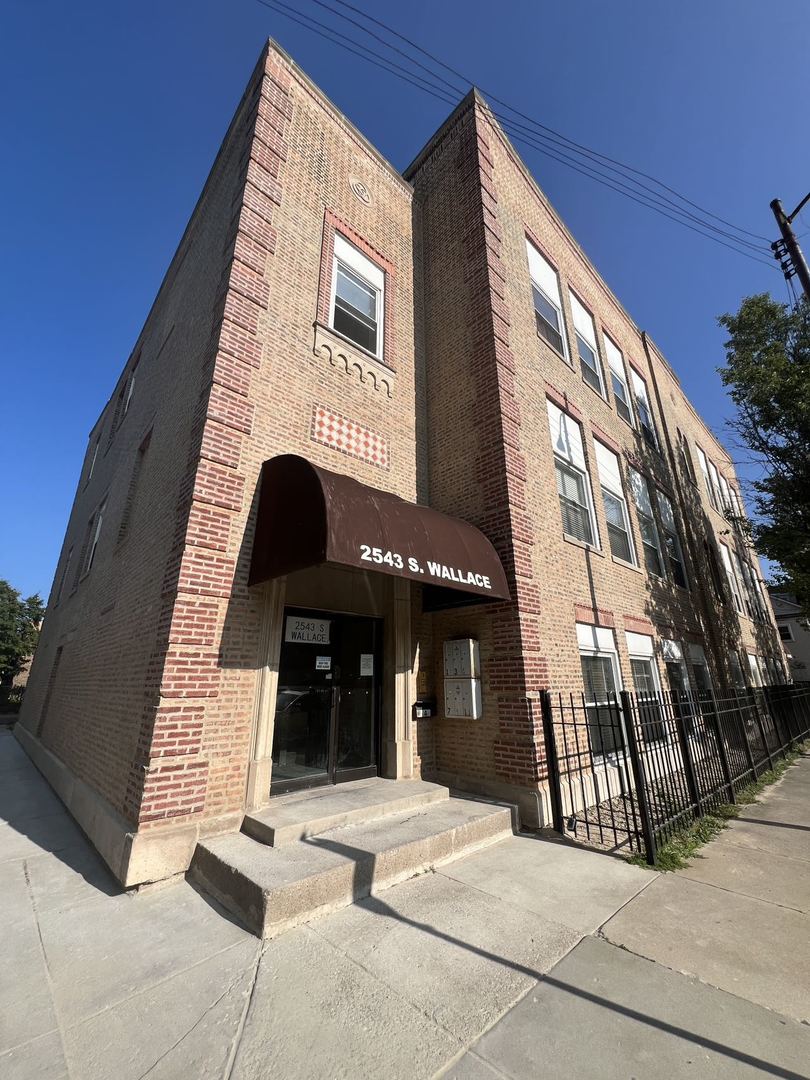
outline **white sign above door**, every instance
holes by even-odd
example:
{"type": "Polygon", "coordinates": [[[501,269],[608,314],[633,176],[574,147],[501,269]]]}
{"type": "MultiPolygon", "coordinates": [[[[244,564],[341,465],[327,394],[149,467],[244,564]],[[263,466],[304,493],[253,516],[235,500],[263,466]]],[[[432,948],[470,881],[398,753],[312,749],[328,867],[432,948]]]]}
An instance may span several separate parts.
{"type": "Polygon", "coordinates": [[[330,620],[314,619],[302,616],[291,616],[287,616],[284,642],[326,645],[330,644],[330,620]]]}

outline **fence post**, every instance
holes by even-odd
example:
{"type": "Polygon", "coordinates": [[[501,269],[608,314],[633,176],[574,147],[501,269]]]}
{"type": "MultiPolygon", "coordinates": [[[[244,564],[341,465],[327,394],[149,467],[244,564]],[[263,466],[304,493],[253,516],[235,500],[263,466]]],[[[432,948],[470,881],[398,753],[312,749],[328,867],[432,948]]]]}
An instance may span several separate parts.
{"type": "Polygon", "coordinates": [[[656,851],[655,836],[652,824],[647,797],[647,785],[646,774],[639,750],[635,729],[632,705],[629,693],[623,690],[620,695],[631,765],[635,783],[639,814],[647,862],[651,865],[655,865],[656,851]]]}
{"type": "Polygon", "coordinates": [[[691,752],[680,709],[672,708],[672,717],[677,735],[684,767],[686,782],[695,817],[702,816],[702,797],[700,793],[691,752]]]}
{"type": "MultiPolygon", "coordinates": [[[[549,797],[551,808],[553,829],[564,836],[563,814],[560,784],[559,762],[556,745],[554,729],[551,692],[547,689],[540,692],[541,702],[541,712],[543,724],[546,755],[547,774],[549,786],[549,797]]],[[[531,699],[528,705],[531,711],[531,699]]]]}
{"type": "Polygon", "coordinates": [[[790,732],[788,727],[786,738],[785,731],[784,716],[778,708],[776,704],[774,695],[771,687],[765,685],[762,689],[762,700],[765,708],[771,719],[773,726],[779,745],[780,754],[783,755],[791,743],[790,732]]]}
{"type": "Polygon", "coordinates": [[[733,785],[733,780],[722,730],[719,718],[719,711],[714,690],[710,689],[713,712],[712,716],[713,722],[713,728],[717,741],[718,753],[730,803],[736,803],[736,796],[733,785]]]}
{"type": "Polygon", "coordinates": [[[753,780],[757,780],[758,774],[757,765],[754,759],[752,750],[746,727],[745,717],[739,703],[740,697],[739,693],[735,688],[734,692],[735,707],[734,711],[737,717],[739,727],[743,740],[745,754],[747,759],[753,780]]]}
{"type": "Polygon", "coordinates": [[[773,760],[770,749],[768,745],[765,729],[758,704],[754,688],[749,688],[747,692],[752,704],[754,714],[769,764],[769,768],[773,769],[773,760]]]}

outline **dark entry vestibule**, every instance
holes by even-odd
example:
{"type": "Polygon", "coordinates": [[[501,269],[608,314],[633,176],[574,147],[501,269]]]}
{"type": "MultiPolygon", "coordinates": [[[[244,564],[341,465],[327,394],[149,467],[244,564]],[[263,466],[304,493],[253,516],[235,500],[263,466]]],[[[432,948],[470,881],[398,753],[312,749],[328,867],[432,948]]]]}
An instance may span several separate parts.
{"type": "Polygon", "coordinates": [[[320,784],[340,783],[378,774],[382,620],[373,617],[287,608],[285,612],[280,658],[272,757],[272,795],[320,784]]]}

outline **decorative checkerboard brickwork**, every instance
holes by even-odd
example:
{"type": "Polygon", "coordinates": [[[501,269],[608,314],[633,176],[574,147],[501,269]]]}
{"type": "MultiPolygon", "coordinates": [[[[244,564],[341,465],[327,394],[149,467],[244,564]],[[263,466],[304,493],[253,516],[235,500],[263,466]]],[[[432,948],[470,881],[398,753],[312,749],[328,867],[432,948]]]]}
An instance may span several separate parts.
{"type": "Polygon", "coordinates": [[[316,405],[313,410],[311,439],[347,455],[356,458],[383,469],[388,469],[390,465],[388,440],[366,427],[323,406],[316,405]]]}

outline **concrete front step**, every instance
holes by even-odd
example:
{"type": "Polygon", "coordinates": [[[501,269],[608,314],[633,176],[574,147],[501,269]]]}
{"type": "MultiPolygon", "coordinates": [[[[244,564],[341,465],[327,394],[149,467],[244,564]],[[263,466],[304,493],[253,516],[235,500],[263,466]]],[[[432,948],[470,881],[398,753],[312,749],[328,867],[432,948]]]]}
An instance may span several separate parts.
{"type": "Polygon", "coordinates": [[[349,825],[273,849],[240,832],[212,838],[198,844],[189,870],[190,877],[260,937],[270,937],[319,915],[324,914],[512,834],[512,813],[510,808],[480,801],[452,798],[357,825],[349,825]]]}
{"type": "Polygon", "coordinates": [[[347,825],[369,822],[392,813],[404,812],[449,799],[449,788],[419,780],[393,780],[376,777],[340,785],[311,789],[305,792],[274,798],[270,807],[245,816],[242,831],[261,843],[276,847],[347,825]]]}

